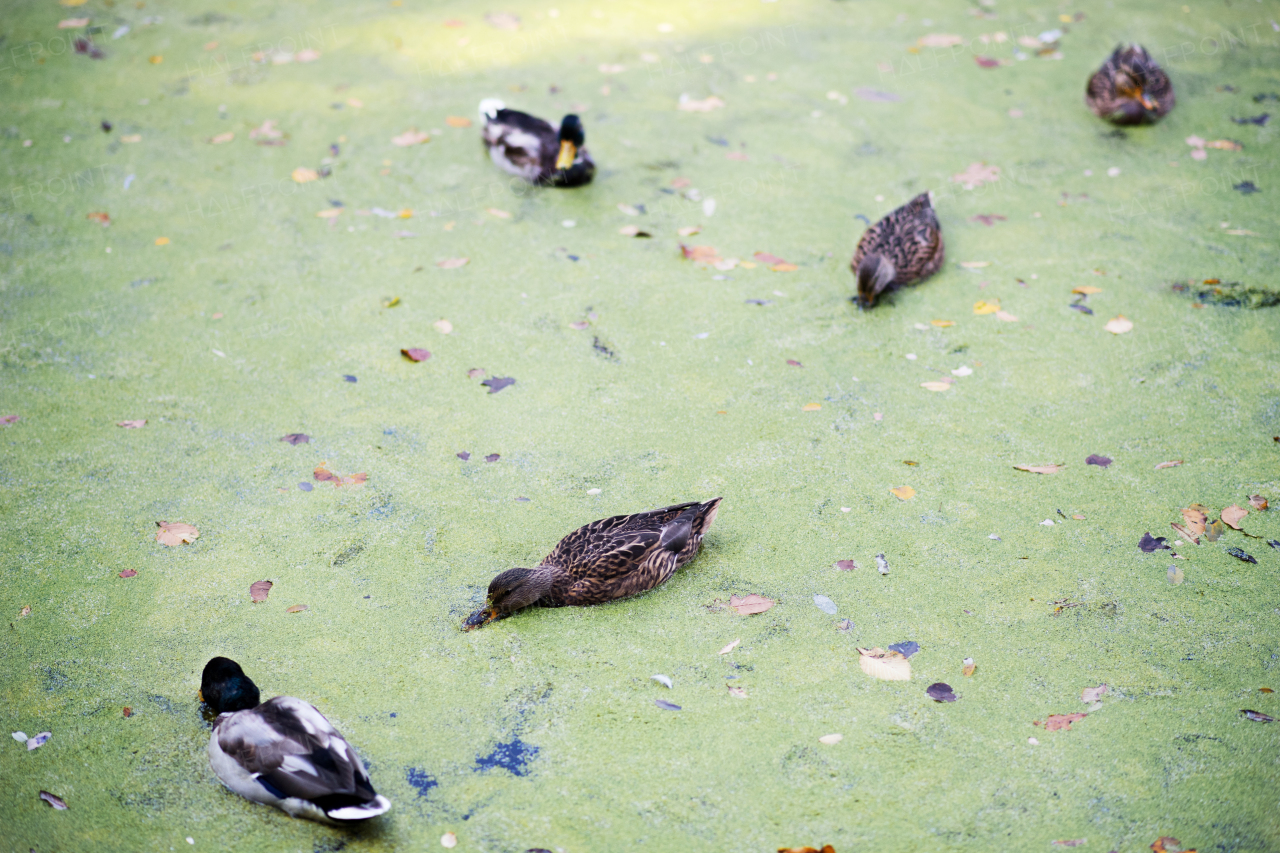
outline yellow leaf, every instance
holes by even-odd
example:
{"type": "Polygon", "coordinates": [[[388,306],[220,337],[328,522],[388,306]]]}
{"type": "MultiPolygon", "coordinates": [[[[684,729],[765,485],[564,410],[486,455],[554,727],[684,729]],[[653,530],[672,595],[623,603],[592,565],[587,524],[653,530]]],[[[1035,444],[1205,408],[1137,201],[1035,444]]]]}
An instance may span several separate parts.
{"type": "Polygon", "coordinates": [[[754,269],[757,265],[756,263],[748,261],[741,261],[739,264],[740,267],[744,269],[754,269]]]}
{"type": "Polygon", "coordinates": [[[975,315],[980,315],[993,314],[1000,310],[1000,305],[998,301],[989,302],[980,300],[974,304],[973,311],[975,315]]]}
{"type": "Polygon", "coordinates": [[[302,167],[297,167],[291,174],[291,178],[298,183],[304,183],[318,180],[319,176],[315,170],[302,167]]]}
{"type": "Polygon", "coordinates": [[[1104,327],[1108,331],[1114,334],[1122,334],[1131,331],[1134,327],[1133,322],[1121,315],[1109,321],[1104,327]]]}
{"type": "Polygon", "coordinates": [[[808,412],[811,411],[817,411],[821,409],[821,404],[817,403],[809,403],[802,406],[802,411],[808,412]]]}
{"type": "Polygon", "coordinates": [[[407,208],[399,211],[398,218],[407,219],[413,217],[413,210],[407,208]]]}
{"type": "Polygon", "coordinates": [[[964,659],[964,664],[962,672],[965,677],[969,677],[973,675],[976,670],[976,665],[971,657],[964,659]]]}
{"type": "Polygon", "coordinates": [[[155,239],[155,245],[159,246],[168,245],[170,241],[168,237],[159,237],[155,239]]]}
{"type": "Polygon", "coordinates": [[[381,303],[383,308],[389,308],[397,306],[400,302],[400,298],[398,296],[385,299],[381,303]]]}
{"type": "Polygon", "coordinates": [[[1074,287],[1071,292],[1075,294],[1090,295],[1102,292],[1102,288],[1089,285],[1074,287]]]}
{"type": "Polygon", "coordinates": [[[930,381],[922,383],[920,387],[933,392],[943,392],[948,390],[952,387],[951,383],[939,381],[930,381]]]}
{"type": "Polygon", "coordinates": [[[286,613],[296,613],[304,611],[309,609],[308,605],[302,604],[296,604],[286,608],[286,613]]]}
{"type": "Polygon", "coordinates": [[[332,208],[320,211],[315,215],[320,218],[330,219],[335,218],[341,214],[342,210],[341,208],[332,208]]]}
{"type": "Polygon", "coordinates": [[[795,265],[790,263],[781,263],[770,266],[770,270],[777,272],[787,272],[794,271],[799,268],[795,265]]]}
{"type": "Polygon", "coordinates": [[[901,487],[890,489],[891,493],[901,500],[906,501],[915,496],[916,492],[911,486],[903,486],[901,487]]]}
{"type": "Polygon", "coordinates": [[[157,65],[163,63],[163,55],[151,55],[149,59],[150,64],[157,65]]]}
{"type": "Polygon", "coordinates": [[[77,7],[85,4],[86,0],[60,0],[60,5],[68,7],[77,7]]]}
{"type": "Polygon", "coordinates": [[[933,325],[940,328],[946,328],[951,327],[955,325],[955,321],[945,320],[932,320],[931,323],[933,325]]]}
{"type": "Polygon", "coordinates": [[[908,659],[900,653],[895,651],[886,651],[878,647],[869,649],[857,648],[860,655],[859,663],[864,673],[882,680],[901,681],[910,680],[911,676],[910,665],[908,659]]]}
{"type": "Polygon", "coordinates": [[[445,121],[449,127],[462,128],[470,127],[472,123],[469,118],[456,116],[448,116],[445,121]]]}
{"type": "Polygon", "coordinates": [[[226,133],[219,134],[209,139],[209,144],[221,144],[232,141],[235,135],[233,132],[224,132],[226,133]]]}
{"type": "Polygon", "coordinates": [[[774,606],[775,601],[754,593],[745,596],[731,595],[729,607],[740,615],[748,616],[765,612],[774,606]]]}

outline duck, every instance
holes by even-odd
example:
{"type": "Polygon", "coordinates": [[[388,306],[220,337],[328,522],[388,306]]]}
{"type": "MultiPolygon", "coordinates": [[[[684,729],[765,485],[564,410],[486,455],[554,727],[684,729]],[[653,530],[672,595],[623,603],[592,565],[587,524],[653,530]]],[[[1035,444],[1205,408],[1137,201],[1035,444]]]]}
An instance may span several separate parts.
{"type": "Polygon", "coordinates": [[[472,630],[528,607],[586,606],[622,599],[654,588],[669,579],[676,570],[693,559],[716,517],[722,497],[704,502],[689,502],[638,513],[610,517],[587,524],[564,537],[536,568],[511,568],[495,576],[489,585],[485,607],[472,613],[463,624],[464,630],[472,630]]]}
{"type": "Polygon", "coordinates": [[[925,192],[891,212],[866,230],[857,245],[850,265],[858,283],[856,300],[863,309],[871,309],[882,294],[919,281],[930,276],[939,270],[944,261],[945,249],[938,219],[932,205],[933,193],[925,192]]]}
{"type": "Polygon", "coordinates": [[[585,135],[580,117],[574,114],[564,115],[558,132],[550,123],[531,115],[507,108],[501,100],[485,98],[479,106],[483,123],[482,138],[491,159],[498,167],[531,183],[559,187],[575,187],[589,183],[594,176],[595,164],[585,147],[585,135]]]}
{"type": "Polygon", "coordinates": [[[1153,123],[1171,111],[1175,105],[1174,90],[1169,77],[1141,45],[1117,46],[1108,60],[1091,76],[1086,89],[1086,103],[1097,116],[1119,125],[1130,125],[1153,123]]]}
{"type": "Polygon", "coordinates": [[[333,825],[352,825],[382,814],[392,808],[389,800],[375,792],[362,760],[347,741],[313,705],[296,698],[281,695],[261,703],[259,689],[236,661],[223,657],[213,657],[203,669],[200,696],[215,716],[208,752],[211,768],[228,789],[253,802],[276,806],[290,815],[333,825]]]}

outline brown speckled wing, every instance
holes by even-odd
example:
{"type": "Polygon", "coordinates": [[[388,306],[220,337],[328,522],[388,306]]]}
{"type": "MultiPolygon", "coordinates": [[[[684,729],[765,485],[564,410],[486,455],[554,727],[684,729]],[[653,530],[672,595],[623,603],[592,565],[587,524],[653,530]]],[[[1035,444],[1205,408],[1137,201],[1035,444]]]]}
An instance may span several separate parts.
{"type": "Polygon", "coordinates": [[[882,254],[892,262],[896,270],[893,287],[912,283],[936,272],[944,262],[944,249],[939,222],[926,192],[922,193],[906,204],[889,213],[865,232],[857,247],[851,265],[855,275],[863,258],[870,253],[882,254]]]}

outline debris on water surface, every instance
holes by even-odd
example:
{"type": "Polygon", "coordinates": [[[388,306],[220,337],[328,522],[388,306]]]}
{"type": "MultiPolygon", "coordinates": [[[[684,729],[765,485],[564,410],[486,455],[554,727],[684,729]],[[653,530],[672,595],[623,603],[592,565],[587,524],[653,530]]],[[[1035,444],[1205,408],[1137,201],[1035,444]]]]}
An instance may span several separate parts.
{"type": "Polygon", "coordinates": [[[903,501],[909,500],[917,494],[911,486],[901,486],[890,490],[893,495],[903,501]]]}
{"type": "Polygon", "coordinates": [[[1220,514],[1221,521],[1228,526],[1236,530],[1241,530],[1239,523],[1244,517],[1248,515],[1248,511],[1237,505],[1232,505],[1222,510],[1220,514]]]}
{"type": "Polygon", "coordinates": [[[1164,537],[1154,537],[1147,531],[1141,539],[1138,546],[1143,553],[1151,553],[1157,550],[1168,550],[1169,548],[1164,537]]]}
{"type": "Polygon", "coordinates": [[[486,462],[496,462],[501,458],[500,454],[494,453],[493,454],[489,454],[484,457],[486,462]]]}
{"type": "Polygon", "coordinates": [[[833,745],[843,740],[843,734],[830,734],[822,736],[818,738],[819,742],[828,745],[833,745]]]}
{"type": "Polygon", "coordinates": [[[990,166],[980,162],[973,162],[963,172],[953,175],[951,180],[960,184],[967,190],[975,189],[985,183],[999,180],[1000,168],[995,166],[990,166]]]}
{"type": "Polygon", "coordinates": [[[860,666],[864,673],[881,680],[905,681],[911,678],[910,663],[904,655],[896,651],[887,651],[878,647],[868,649],[858,648],[860,666]]]}
{"type": "Polygon", "coordinates": [[[41,790],[38,797],[45,802],[51,807],[56,810],[65,810],[69,808],[68,804],[61,798],[47,791],[41,790]]]}
{"type": "Polygon", "coordinates": [[[1160,837],[1150,845],[1150,849],[1156,853],[1197,853],[1196,849],[1184,849],[1178,839],[1171,837],[1160,837]]]}
{"type": "Polygon", "coordinates": [[[1205,537],[1207,541],[1214,542],[1221,538],[1224,532],[1224,527],[1220,520],[1215,520],[1206,524],[1205,529],[1205,537]]]}
{"type": "Polygon", "coordinates": [[[1167,571],[1167,578],[1169,583],[1173,585],[1179,585],[1183,583],[1185,576],[1183,570],[1175,565],[1171,565],[1167,571]]]}
{"type": "Polygon", "coordinates": [[[1156,470],[1182,466],[1184,460],[1173,460],[1160,463],[1155,466],[1156,470]]]}
{"type": "Polygon", "coordinates": [[[192,525],[180,522],[172,523],[165,521],[156,521],[158,529],[154,540],[170,547],[175,547],[182,544],[190,544],[200,535],[198,530],[192,525]]]}
{"type": "Polygon", "coordinates": [[[740,615],[752,615],[765,612],[774,606],[775,601],[763,596],[753,593],[745,596],[731,595],[729,607],[740,615]]]}
{"type": "Polygon", "coordinates": [[[316,481],[323,482],[332,482],[335,488],[348,485],[359,485],[367,481],[367,474],[362,472],[344,476],[340,476],[330,471],[325,467],[327,463],[323,463],[314,469],[313,476],[316,481]]]}
{"type": "Polygon", "coordinates": [[[655,674],[650,677],[651,679],[663,685],[668,689],[672,689],[673,686],[672,681],[668,676],[661,674],[655,674]]]}
{"type": "Polygon", "coordinates": [[[310,443],[310,438],[308,435],[300,433],[294,433],[283,436],[280,441],[288,443],[295,446],[299,444],[310,443]]]}
{"type": "Polygon", "coordinates": [[[1254,495],[1249,497],[1249,503],[1255,510],[1264,511],[1270,507],[1267,499],[1260,495],[1254,495]]]}
{"type": "Polygon", "coordinates": [[[1086,459],[1086,464],[1106,468],[1114,461],[1112,459],[1101,455],[1091,454],[1086,459]]]}
{"type": "Polygon", "coordinates": [[[810,846],[778,848],[777,853],[837,853],[832,845],[824,845],[820,848],[815,848],[810,846]]]}
{"type": "Polygon", "coordinates": [[[1015,469],[1037,474],[1054,474],[1066,467],[1065,464],[1056,463],[1045,465],[1017,465],[1013,466],[1015,469]]]}
{"type": "Polygon", "coordinates": [[[131,568],[119,572],[119,577],[127,579],[137,576],[137,571],[131,568]]]}
{"type": "Polygon", "coordinates": [[[974,662],[973,658],[968,657],[964,659],[962,672],[965,677],[969,677],[973,675],[976,670],[976,665],[974,662]]]}
{"type": "Polygon", "coordinates": [[[455,269],[464,266],[469,262],[469,258],[461,257],[456,258],[448,258],[437,262],[436,265],[442,269],[455,269]]]}
{"type": "Polygon", "coordinates": [[[852,571],[858,569],[857,563],[853,560],[837,560],[833,567],[840,571],[852,571]]]}
{"type": "Polygon", "coordinates": [[[392,144],[401,147],[408,147],[424,143],[430,140],[429,134],[419,131],[415,127],[397,135],[392,138],[392,144]]]}
{"type": "Polygon", "coordinates": [[[1241,709],[1241,712],[1250,720],[1258,722],[1273,722],[1274,718],[1269,715],[1253,710],[1245,709],[1241,709]]]}
{"type": "Polygon", "coordinates": [[[1081,839],[1059,840],[1055,840],[1050,843],[1054,846],[1069,847],[1076,847],[1085,844],[1088,839],[1081,839]]]}
{"type": "Polygon", "coordinates": [[[38,734],[26,740],[26,746],[28,751],[34,750],[45,744],[51,737],[51,732],[46,731],[38,734]]]}
{"type": "Polygon", "coordinates": [[[255,603],[266,601],[269,593],[274,584],[271,580],[260,580],[251,584],[250,591],[251,601],[255,603]]]}
{"type": "Polygon", "coordinates": [[[516,380],[510,377],[490,377],[479,384],[489,388],[489,394],[495,394],[507,387],[515,384],[516,380]]]}
{"type": "Polygon", "coordinates": [[[305,611],[309,609],[308,605],[302,604],[295,604],[286,608],[286,612],[291,614],[305,611]]]}
{"type": "MultiPolygon", "coordinates": [[[[1069,731],[1072,723],[1084,719],[1087,715],[1083,713],[1076,712],[1068,714],[1052,714],[1044,721],[1043,725],[1047,731],[1065,730],[1069,731]]],[[[1042,724],[1039,720],[1032,723],[1038,726],[1042,724]]]]}
{"type": "Polygon", "coordinates": [[[1116,335],[1126,333],[1130,331],[1134,328],[1133,322],[1122,315],[1119,315],[1106,323],[1103,329],[1116,335]]]}
{"type": "Polygon", "coordinates": [[[905,642],[893,644],[887,648],[891,651],[896,652],[908,658],[919,652],[920,648],[919,644],[914,641],[905,641],[905,642]]]}
{"type": "Polygon", "coordinates": [[[433,322],[433,327],[442,334],[451,334],[453,330],[451,322],[446,319],[441,319],[433,322]]]}
{"type": "Polygon", "coordinates": [[[737,638],[722,648],[718,653],[720,655],[724,655],[730,652],[740,644],[741,639],[737,638]]]}
{"type": "Polygon", "coordinates": [[[446,832],[441,836],[440,843],[442,847],[451,848],[457,846],[458,842],[456,834],[452,832],[446,832]]]}
{"type": "Polygon", "coordinates": [[[735,698],[742,699],[748,698],[748,694],[743,688],[735,686],[728,686],[728,691],[731,696],[735,698]]]}
{"type": "Polygon", "coordinates": [[[409,360],[415,362],[421,362],[431,358],[431,354],[428,350],[419,348],[402,348],[400,351],[402,355],[409,360]]]}
{"type": "Polygon", "coordinates": [[[657,707],[663,710],[676,711],[681,711],[682,707],[673,703],[660,699],[654,700],[654,702],[657,707]]]}
{"type": "Polygon", "coordinates": [[[1257,559],[1236,547],[1230,547],[1226,549],[1226,553],[1242,561],[1252,564],[1257,564],[1257,559]]]}
{"type": "Polygon", "coordinates": [[[1081,701],[1086,704],[1091,704],[1097,701],[1108,692],[1108,685],[1102,684],[1096,687],[1086,688],[1082,691],[1081,697],[1081,701]]]}
{"type": "Polygon", "coordinates": [[[830,615],[835,615],[837,612],[837,606],[829,597],[819,594],[815,594],[814,599],[815,605],[824,612],[830,615]]]}
{"type": "Polygon", "coordinates": [[[942,682],[937,682],[930,685],[926,690],[926,694],[936,702],[955,702],[958,698],[952,689],[950,685],[942,682]]]}
{"type": "Polygon", "coordinates": [[[889,575],[889,565],[885,555],[882,553],[876,555],[875,559],[878,571],[882,575],[889,575]]]}

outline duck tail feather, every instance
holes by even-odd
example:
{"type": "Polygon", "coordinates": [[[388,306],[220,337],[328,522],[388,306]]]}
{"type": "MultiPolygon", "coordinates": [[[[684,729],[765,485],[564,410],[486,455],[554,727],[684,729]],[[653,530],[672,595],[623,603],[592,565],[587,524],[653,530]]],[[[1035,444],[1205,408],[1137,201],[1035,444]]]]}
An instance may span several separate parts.
{"type": "Polygon", "coordinates": [[[330,819],[342,821],[353,821],[369,819],[387,812],[391,807],[390,801],[382,795],[376,795],[374,799],[366,803],[335,809],[325,812],[330,819]]]}
{"type": "Polygon", "coordinates": [[[479,105],[479,114],[482,119],[489,120],[496,118],[497,112],[505,108],[505,104],[502,100],[495,98],[486,98],[481,101],[479,105]]]}

